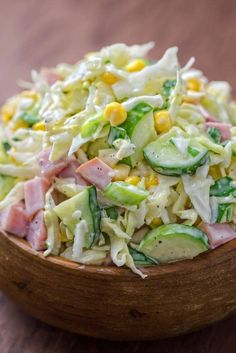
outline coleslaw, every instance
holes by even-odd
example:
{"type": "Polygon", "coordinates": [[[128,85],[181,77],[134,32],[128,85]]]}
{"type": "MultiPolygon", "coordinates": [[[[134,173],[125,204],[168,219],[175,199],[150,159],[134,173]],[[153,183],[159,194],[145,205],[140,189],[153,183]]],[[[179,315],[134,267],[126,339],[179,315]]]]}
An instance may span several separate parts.
{"type": "Polygon", "coordinates": [[[107,265],[126,266],[143,278],[142,268],[185,259],[191,259],[203,252],[213,249],[235,238],[236,209],[236,103],[231,98],[231,88],[227,82],[217,81],[209,82],[202,72],[193,68],[193,57],[183,68],[179,64],[176,47],[169,48],[158,61],[148,60],[148,53],[154,46],[153,42],[142,45],[115,44],[86,55],[84,59],[73,65],[61,64],[53,68],[43,68],[40,72],[32,71],[32,83],[22,83],[27,89],[7,100],[2,108],[0,156],[0,223],[2,230],[26,239],[35,250],[44,252],[45,256],[58,255],[85,265],[107,265]]]}

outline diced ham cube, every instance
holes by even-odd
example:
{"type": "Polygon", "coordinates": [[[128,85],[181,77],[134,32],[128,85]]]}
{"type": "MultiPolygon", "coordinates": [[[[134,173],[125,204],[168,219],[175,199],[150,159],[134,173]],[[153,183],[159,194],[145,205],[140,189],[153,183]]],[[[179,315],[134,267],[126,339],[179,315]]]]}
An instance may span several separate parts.
{"type": "Polygon", "coordinates": [[[85,179],[90,183],[96,186],[100,189],[104,189],[111,181],[111,180],[114,175],[114,173],[113,169],[106,164],[101,160],[96,157],[84,163],[77,169],[77,173],[78,173],[85,179]]]}
{"type": "Polygon", "coordinates": [[[57,81],[62,79],[62,76],[58,74],[55,70],[45,67],[40,70],[40,73],[44,80],[50,85],[51,85],[57,81]]]}
{"type": "Polygon", "coordinates": [[[230,225],[225,223],[226,224],[212,224],[200,223],[199,227],[208,237],[211,248],[215,248],[235,238],[236,238],[236,233],[230,225]]]}
{"type": "Polygon", "coordinates": [[[85,186],[89,184],[77,173],[76,174],[76,170],[79,166],[79,163],[76,161],[71,161],[66,168],[62,170],[63,171],[58,174],[59,179],[60,178],[74,178],[76,183],[80,185],[84,185],[85,186]]]}
{"type": "Polygon", "coordinates": [[[211,127],[216,128],[220,131],[221,135],[221,140],[224,141],[231,139],[231,131],[230,133],[231,124],[218,122],[209,122],[211,121],[205,123],[206,130],[207,129],[211,127]]]}
{"type": "Polygon", "coordinates": [[[49,156],[51,151],[52,150],[48,149],[44,151],[43,151],[39,154],[37,158],[41,171],[42,176],[48,177],[52,177],[55,176],[63,170],[67,165],[70,161],[62,159],[58,160],[59,161],[52,162],[49,160],[49,156]]]}
{"type": "Polygon", "coordinates": [[[22,238],[26,236],[29,223],[30,220],[28,215],[24,207],[24,202],[20,202],[9,206],[4,210],[0,212],[0,223],[1,229],[2,229],[7,232],[15,235],[22,238]]]}
{"type": "Polygon", "coordinates": [[[32,216],[40,210],[44,209],[45,203],[45,195],[48,190],[50,186],[49,182],[46,178],[42,177],[37,177],[37,175],[34,179],[27,181],[24,185],[24,194],[26,210],[30,217],[31,216],[32,216]]]}
{"type": "Polygon", "coordinates": [[[45,249],[46,247],[47,232],[46,227],[44,221],[44,214],[42,210],[35,215],[35,216],[30,223],[29,226],[26,238],[28,242],[29,242],[33,249],[40,251],[45,249]]]}

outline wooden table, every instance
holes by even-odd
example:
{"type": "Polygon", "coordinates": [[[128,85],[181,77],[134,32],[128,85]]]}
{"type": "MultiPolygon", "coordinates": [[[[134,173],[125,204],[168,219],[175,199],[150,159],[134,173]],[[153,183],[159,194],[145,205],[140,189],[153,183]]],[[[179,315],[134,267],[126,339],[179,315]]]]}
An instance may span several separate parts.
{"type": "MultiPolygon", "coordinates": [[[[157,44],[152,56],[160,56],[168,46],[179,45],[181,62],[183,65],[192,54],[197,58],[196,67],[201,68],[210,79],[227,80],[232,84],[234,94],[236,94],[236,77],[234,73],[236,58],[235,42],[236,38],[236,2],[232,0],[200,0],[196,1],[186,0],[122,0],[118,1],[108,0],[46,0],[42,1],[30,0],[0,0],[0,46],[1,50],[0,61],[0,100],[2,101],[15,92],[17,79],[29,79],[30,69],[46,65],[50,66],[63,61],[72,62],[77,60],[86,52],[114,42],[141,43],[154,39],[157,44]]],[[[4,296],[0,293],[0,353],[72,353],[77,352],[96,353],[100,352],[171,353],[236,353],[236,315],[198,333],[159,342],[143,343],[114,343],[81,337],[52,328],[26,315],[4,296]]]]}

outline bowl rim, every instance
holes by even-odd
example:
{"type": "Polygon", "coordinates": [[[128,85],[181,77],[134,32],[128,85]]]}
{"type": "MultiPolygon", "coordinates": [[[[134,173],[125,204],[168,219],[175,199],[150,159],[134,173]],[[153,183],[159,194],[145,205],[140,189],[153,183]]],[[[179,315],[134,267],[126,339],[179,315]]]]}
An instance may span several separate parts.
{"type": "MultiPolygon", "coordinates": [[[[79,271],[80,273],[84,273],[92,275],[100,275],[108,277],[110,276],[114,277],[126,277],[134,279],[134,278],[142,280],[141,277],[131,271],[131,269],[123,267],[99,265],[84,265],[62,257],[54,255],[44,256],[42,252],[34,250],[26,240],[10,234],[0,231],[0,237],[4,237],[7,242],[17,248],[26,255],[29,255],[36,260],[62,268],[73,271],[79,271]]],[[[143,273],[148,276],[146,278],[154,278],[169,274],[195,271],[205,267],[209,269],[209,266],[213,266],[217,263],[223,261],[223,258],[233,252],[236,254],[236,238],[215,249],[212,249],[202,253],[193,259],[188,259],[166,264],[162,264],[157,266],[139,267],[143,273]]]]}

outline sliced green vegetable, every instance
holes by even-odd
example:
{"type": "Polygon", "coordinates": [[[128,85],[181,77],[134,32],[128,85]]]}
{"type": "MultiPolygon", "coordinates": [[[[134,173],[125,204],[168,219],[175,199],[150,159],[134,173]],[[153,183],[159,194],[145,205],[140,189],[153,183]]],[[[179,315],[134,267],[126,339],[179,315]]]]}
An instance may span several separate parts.
{"type": "Polygon", "coordinates": [[[166,97],[170,97],[169,96],[172,90],[176,85],[176,79],[172,80],[168,80],[170,79],[166,80],[163,84],[162,91],[162,95],[166,97]]]}
{"type": "Polygon", "coordinates": [[[124,129],[129,137],[131,141],[136,147],[135,151],[130,158],[133,167],[134,166],[143,159],[143,148],[157,137],[154,125],[153,110],[151,106],[145,103],[139,103],[138,105],[128,112],[126,121],[120,125],[120,128],[124,129]]]}
{"type": "Polygon", "coordinates": [[[148,197],[149,193],[149,192],[141,188],[122,181],[117,181],[119,182],[112,182],[108,185],[104,191],[104,195],[109,199],[116,203],[120,204],[121,205],[136,205],[138,204],[146,198],[148,197]]]}
{"type": "Polygon", "coordinates": [[[207,130],[207,132],[208,134],[215,143],[219,144],[221,140],[222,135],[221,134],[220,130],[218,128],[214,127],[209,127],[207,130]]]}
{"type": "Polygon", "coordinates": [[[203,252],[207,251],[209,247],[208,242],[208,238],[202,231],[197,228],[190,226],[178,224],[170,224],[166,225],[162,225],[146,234],[139,247],[138,250],[142,252],[147,256],[151,256],[152,258],[156,259],[161,263],[167,263],[180,260],[187,259],[191,259],[203,252]]]}
{"type": "Polygon", "coordinates": [[[217,196],[219,197],[224,196],[228,196],[231,194],[236,197],[236,182],[231,178],[227,176],[225,177],[223,177],[215,181],[215,182],[210,188],[210,195],[213,196],[217,196]]]}
{"type": "Polygon", "coordinates": [[[140,121],[141,120],[142,120],[145,115],[151,111],[152,111],[152,107],[148,104],[144,103],[139,103],[139,104],[129,111],[127,115],[127,119],[125,121],[120,127],[124,129],[127,133],[130,138],[133,134],[133,132],[136,127],[140,121]]]}
{"type": "Polygon", "coordinates": [[[96,114],[85,121],[81,128],[81,134],[82,138],[86,138],[92,135],[96,132],[98,128],[101,123],[102,119],[102,117],[101,113],[98,113],[96,114]]]}
{"type": "Polygon", "coordinates": [[[135,265],[140,266],[150,266],[159,264],[159,262],[155,259],[152,258],[133,248],[129,247],[129,252],[131,255],[134,261],[135,265]]]}
{"type": "Polygon", "coordinates": [[[199,153],[199,149],[198,151],[197,149],[190,146],[188,146],[187,151],[192,157],[196,157],[199,153]]]}
{"type": "Polygon", "coordinates": [[[88,233],[86,241],[86,247],[91,248],[97,241],[99,237],[100,233],[100,228],[101,214],[99,206],[97,200],[96,187],[92,186],[85,189],[81,192],[73,197],[57,205],[54,209],[57,215],[73,234],[74,234],[77,224],[83,219],[85,220],[88,226],[88,233]],[[78,218],[76,214],[74,214],[79,211],[82,215],[78,218]]]}
{"type": "Polygon", "coordinates": [[[108,145],[111,147],[113,147],[113,142],[118,139],[129,139],[129,138],[125,129],[120,127],[111,127],[109,132],[108,141],[108,145]]]}
{"type": "Polygon", "coordinates": [[[218,213],[216,223],[224,223],[231,222],[233,217],[234,204],[232,203],[226,203],[222,204],[219,204],[218,207],[218,213]]]}
{"type": "Polygon", "coordinates": [[[153,169],[161,174],[173,176],[179,176],[185,174],[194,174],[197,168],[202,165],[205,164],[208,158],[208,150],[204,147],[193,140],[190,140],[189,146],[187,150],[188,154],[182,154],[171,141],[168,134],[166,134],[167,138],[163,135],[148,145],[144,149],[144,156],[147,161],[153,169]]]}
{"type": "Polygon", "coordinates": [[[15,181],[16,179],[10,176],[2,175],[0,175],[0,201],[4,199],[5,197],[11,190],[14,186],[15,185],[15,181]]]}
{"type": "Polygon", "coordinates": [[[109,208],[105,208],[106,213],[109,218],[116,220],[118,219],[119,213],[117,207],[107,207],[109,208]]]}

